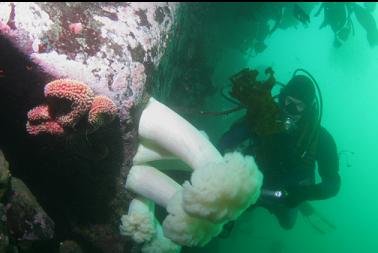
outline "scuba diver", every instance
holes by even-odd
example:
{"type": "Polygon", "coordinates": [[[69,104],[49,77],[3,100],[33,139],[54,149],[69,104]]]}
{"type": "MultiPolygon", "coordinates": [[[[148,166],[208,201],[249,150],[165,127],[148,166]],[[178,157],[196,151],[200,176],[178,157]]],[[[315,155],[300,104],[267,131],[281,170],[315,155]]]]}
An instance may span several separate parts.
{"type": "MultiPolygon", "coordinates": [[[[250,112],[252,107],[261,110],[269,103],[265,102],[261,108],[257,104],[247,108],[247,113],[230,128],[221,138],[218,149],[223,153],[237,149],[246,155],[252,155],[264,176],[264,180],[261,195],[257,203],[251,209],[257,206],[264,207],[276,216],[282,228],[290,229],[294,226],[300,205],[312,200],[321,200],[330,198],[336,195],[340,189],[339,163],[336,145],[332,136],[325,128],[320,125],[321,118],[322,102],[320,91],[315,80],[307,71],[300,69],[295,72],[288,84],[281,89],[277,103],[271,95],[271,86],[268,92],[272,102],[274,114],[280,116],[268,117],[268,111],[261,114],[250,112]],[[320,183],[315,183],[316,165],[318,173],[321,179],[320,183]],[[258,123],[267,119],[271,123],[263,124],[258,123]],[[301,70],[308,75],[296,74],[301,70]],[[271,128],[262,132],[261,128],[271,128]],[[316,88],[320,97],[316,96],[316,88]],[[281,125],[277,128],[273,125],[281,125]]],[[[243,106],[257,96],[246,95],[250,90],[243,88],[241,94],[245,96],[244,100],[232,93],[233,97],[238,99],[243,106]]],[[[240,72],[231,79],[234,85],[239,81],[234,78],[241,80],[252,80],[245,71],[240,72]]],[[[224,229],[230,230],[233,223],[229,223],[224,229]]]]}

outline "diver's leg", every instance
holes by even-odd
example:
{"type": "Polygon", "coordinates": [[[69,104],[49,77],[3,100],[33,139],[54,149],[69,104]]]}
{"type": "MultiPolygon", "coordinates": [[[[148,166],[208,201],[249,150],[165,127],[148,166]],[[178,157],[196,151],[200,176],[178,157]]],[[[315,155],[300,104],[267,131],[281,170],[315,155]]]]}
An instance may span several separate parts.
{"type": "MultiPolygon", "coordinates": [[[[234,220],[227,223],[223,226],[223,230],[222,231],[219,235],[220,238],[225,238],[229,237],[234,227],[236,221],[234,220]]],[[[248,211],[254,210],[258,205],[259,207],[259,203],[258,201],[255,205],[251,205],[247,210],[248,211]]]]}
{"type": "Polygon", "coordinates": [[[278,221],[282,228],[289,230],[293,228],[295,224],[298,214],[298,209],[296,208],[289,208],[283,205],[278,205],[278,206],[273,209],[275,210],[272,210],[275,216],[277,217],[278,221]]]}

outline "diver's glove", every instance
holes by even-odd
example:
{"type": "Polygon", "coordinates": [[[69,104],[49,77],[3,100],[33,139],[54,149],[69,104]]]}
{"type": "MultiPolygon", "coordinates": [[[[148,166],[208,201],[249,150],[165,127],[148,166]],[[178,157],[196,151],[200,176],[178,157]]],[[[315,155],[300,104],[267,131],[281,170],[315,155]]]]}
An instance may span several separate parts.
{"type": "Polygon", "coordinates": [[[294,208],[306,200],[306,192],[305,187],[299,186],[291,186],[289,187],[288,187],[284,190],[285,194],[284,201],[285,205],[289,207],[290,208],[294,208]]]}

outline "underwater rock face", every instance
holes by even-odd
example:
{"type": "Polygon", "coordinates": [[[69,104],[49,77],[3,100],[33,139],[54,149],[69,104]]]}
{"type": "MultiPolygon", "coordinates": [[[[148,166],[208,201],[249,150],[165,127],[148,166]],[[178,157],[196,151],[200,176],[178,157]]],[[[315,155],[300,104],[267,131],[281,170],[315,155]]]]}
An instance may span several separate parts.
{"type": "Polygon", "coordinates": [[[9,199],[5,207],[8,227],[11,235],[15,240],[22,241],[32,241],[53,239],[55,224],[42,208],[24,183],[20,179],[12,178],[11,183],[11,191],[9,199]]]}
{"type": "MultiPolygon", "coordinates": [[[[9,235],[8,228],[6,222],[5,208],[3,203],[0,203],[0,252],[6,252],[9,246],[9,235]]],[[[10,175],[8,167],[8,164],[1,150],[0,151],[0,199],[2,200],[9,186],[9,179],[10,175]]]]}
{"type": "MultiPolygon", "coordinates": [[[[52,230],[42,234],[45,238],[55,234],[52,244],[55,249],[36,250],[30,252],[55,252],[63,240],[74,240],[62,243],[59,250],[63,252],[118,253],[129,252],[133,246],[131,241],[121,236],[118,228],[121,215],[127,212],[130,197],[124,187],[125,182],[137,142],[136,122],[138,121],[138,108],[143,105],[143,101],[154,70],[158,65],[167,45],[175,19],[177,4],[171,3],[20,3],[0,2],[0,116],[5,124],[0,124],[0,144],[11,166],[12,173],[23,181],[55,224],[55,228],[49,226],[52,230]],[[66,135],[60,136],[30,136],[26,131],[27,112],[34,107],[46,103],[42,90],[48,82],[65,78],[79,81],[89,85],[96,95],[109,97],[115,104],[118,110],[116,120],[90,134],[74,130],[66,135]]],[[[11,205],[8,210],[9,215],[13,217],[18,216],[22,205],[11,205]]],[[[22,233],[26,228],[13,221],[13,230],[22,237],[22,233]]]]}
{"type": "Polygon", "coordinates": [[[80,247],[76,242],[72,241],[65,241],[61,243],[59,249],[59,253],[83,253],[83,252],[80,247]]]}
{"type": "Polygon", "coordinates": [[[0,200],[2,200],[5,194],[9,187],[10,179],[9,165],[4,156],[3,152],[0,149],[0,200]]]}
{"type": "Polygon", "coordinates": [[[1,202],[0,204],[0,244],[0,252],[7,252],[7,251],[9,248],[9,234],[6,222],[5,213],[5,208],[3,204],[1,202]]]}
{"type": "Polygon", "coordinates": [[[111,97],[117,104],[121,112],[121,121],[127,117],[129,108],[142,95],[147,77],[152,66],[158,65],[169,38],[174,19],[176,4],[172,3],[16,3],[2,2],[0,6],[0,31],[8,35],[15,43],[19,47],[46,71],[58,78],[68,78],[78,80],[88,84],[97,93],[111,97]]]}

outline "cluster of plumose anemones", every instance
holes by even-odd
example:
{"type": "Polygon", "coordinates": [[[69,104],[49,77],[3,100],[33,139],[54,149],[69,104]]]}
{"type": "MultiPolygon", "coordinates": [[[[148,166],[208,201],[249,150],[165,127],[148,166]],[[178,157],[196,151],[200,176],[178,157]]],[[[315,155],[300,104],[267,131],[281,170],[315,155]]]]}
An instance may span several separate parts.
{"type": "Polygon", "coordinates": [[[117,110],[116,106],[112,100],[105,96],[95,96],[91,88],[87,85],[78,81],[66,79],[62,79],[49,82],[44,89],[44,93],[47,103],[36,107],[30,110],[27,115],[28,119],[26,127],[27,132],[32,135],[46,134],[55,135],[63,135],[70,129],[74,129],[77,123],[85,117],[87,117],[87,125],[91,130],[95,130],[112,122],[115,118],[117,114],[117,110]]]}
{"type": "Polygon", "coordinates": [[[219,152],[211,143],[205,134],[197,129],[187,121],[168,107],[151,97],[140,117],[138,128],[139,145],[125,184],[126,188],[136,194],[129,207],[128,213],[122,216],[121,220],[120,231],[122,235],[130,236],[136,242],[142,246],[141,253],[148,253],[156,252],[165,253],[179,253],[182,246],[192,247],[205,245],[222,231],[224,224],[236,219],[250,206],[255,204],[260,195],[263,177],[256,164],[253,157],[243,155],[237,152],[229,153],[223,156],[219,152]],[[157,168],[149,162],[174,158],[186,163],[191,171],[191,178],[182,185],[160,170],[176,168],[157,168]],[[156,219],[154,208],[155,204],[165,209],[168,213],[162,223],[156,219]]]}

